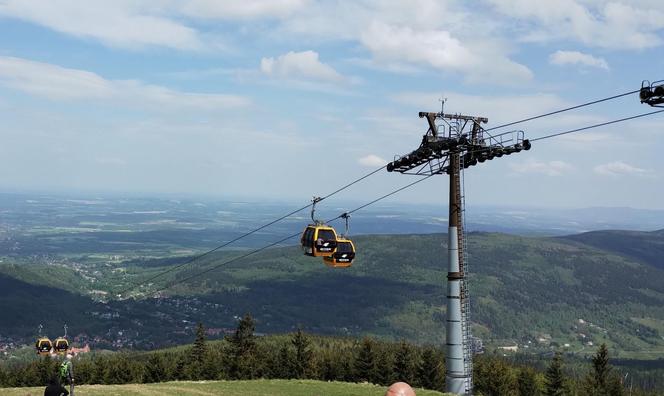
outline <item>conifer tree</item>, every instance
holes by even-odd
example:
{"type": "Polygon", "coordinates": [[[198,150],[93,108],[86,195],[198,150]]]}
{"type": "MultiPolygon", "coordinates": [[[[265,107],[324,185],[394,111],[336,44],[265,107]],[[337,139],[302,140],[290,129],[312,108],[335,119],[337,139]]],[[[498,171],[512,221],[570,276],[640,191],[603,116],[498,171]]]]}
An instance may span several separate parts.
{"type": "Polygon", "coordinates": [[[409,344],[402,340],[399,345],[395,354],[394,369],[395,380],[412,384],[415,376],[415,368],[416,366],[414,362],[413,353],[409,344]]]}
{"type": "Polygon", "coordinates": [[[475,364],[475,377],[474,386],[476,391],[481,394],[501,396],[516,395],[518,387],[514,376],[505,361],[496,357],[486,357],[488,358],[478,359],[475,364]]]}
{"type": "Polygon", "coordinates": [[[174,380],[184,380],[188,379],[186,369],[186,359],[184,353],[178,353],[175,358],[175,363],[172,376],[174,380]]]}
{"type": "Polygon", "coordinates": [[[191,351],[191,360],[200,363],[202,363],[205,358],[207,351],[206,337],[206,333],[205,328],[203,324],[199,322],[197,325],[196,333],[196,337],[191,351]]]}
{"type": "Polygon", "coordinates": [[[340,372],[343,382],[354,382],[358,381],[356,373],[353,365],[354,361],[352,355],[345,355],[340,357],[340,372]]]}
{"type": "Polygon", "coordinates": [[[145,365],[145,373],[143,379],[143,383],[156,383],[161,382],[166,380],[166,372],[165,365],[163,359],[161,355],[157,353],[151,353],[145,365]]]}
{"type": "Polygon", "coordinates": [[[376,365],[374,347],[374,341],[367,337],[363,339],[358,355],[357,355],[354,366],[355,370],[355,374],[357,381],[371,381],[375,375],[376,365]]]}
{"type": "Polygon", "coordinates": [[[37,366],[37,370],[39,381],[38,385],[45,385],[49,383],[50,378],[56,374],[56,362],[53,362],[50,355],[47,355],[39,359],[37,366]]]}
{"type": "Polygon", "coordinates": [[[109,359],[99,356],[94,359],[94,369],[93,378],[91,383],[96,384],[100,384],[104,383],[104,374],[106,370],[107,363],[109,359]]]}
{"type": "Polygon", "coordinates": [[[9,387],[11,386],[9,383],[9,376],[7,372],[4,368],[5,367],[0,367],[0,387],[9,387]]]}
{"type": "Polygon", "coordinates": [[[592,396],[621,396],[624,392],[617,375],[614,375],[611,365],[609,363],[609,355],[607,346],[603,342],[592,359],[592,370],[586,377],[584,383],[584,389],[587,395],[592,396]]]}
{"type": "Polygon", "coordinates": [[[19,375],[17,381],[17,386],[38,386],[45,385],[41,383],[39,370],[38,365],[34,362],[33,362],[25,367],[19,375]]]}
{"type": "Polygon", "coordinates": [[[196,329],[196,336],[193,344],[189,351],[186,369],[187,374],[185,375],[190,379],[195,380],[202,379],[203,364],[206,358],[207,353],[207,349],[205,328],[203,324],[199,322],[196,329]]]}
{"type": "Polygon", "coordinates": [[[232,379],[250,379],[254,377],[255,373],[255,364],[254,360],[255,356],[256,345],[254,337],[255,323],[250,314],[246,314],[239,322],[234,335],[230,338],[231,356],[230,374],[232,379]]]}
{"type": "Polygon", "coordinates": [[[294,365],[294,360],[292,352],[289,343],[285,342],[281,347],[277,359],[277,368],[275,373],[278,378],[287,379],[292,378],[294,371],[293,367],[294,365]]]}
{"type": "Polygon", "coordinates": [[[295,354],[293,362],[293,373],[295,377],[299,379],[306,378],[309,373],[310,373],[312,361],[312,352],[310,348],[310,340],[299,327],[297,331],[293,336],[291,340],[292,345],[294,346],[295,354]]]}
{"type": "Polygon", "coordinates": [[[421,360],[418,365],[417,372],[419,380],[417,382],[424,388],[435,390],[443,390],[444,386],[443,366],[442,361],[434,348],[427,348],[423,351],[421,360]]]}
{"type": "Polygon", "coordinates": [[[108,360],[104,373],[104,377],[103,382],[106,384],[123,384],[131,382],[133,374],[130,368],[130,361],[125,353],[119,353],[108,360]]]}
{"type": "Polygon", "coordinates": [[[545,377],[545,390],[544,394],[547,396],[561,396],[565,395],[565,379],[562,370],[562,357],[560,353],[556,353],[551,363],[546,372],[545,377]]]}
{"type": "Polygon", "coordinates": [[[207,349],[205,355],[204,359],[201,365],[201,370],[200,375],[201,379],[206,380],[211,380],[220,379],[222,375],[221,360],[221,354],[217,351],[207,349]]]}
{"type": "Polygon", "coordinates": [[[541,393],[539,387],[537,383],[536,374],[535,370],[531,368],[521,368],[517,380],[518,388],[520,396],[539,396],[541,393]]]}
{"type": "Polygon", "coordinates": [[[390,348],[386,346],[377,351],[376,363],[375,378],[372,382],[382,385],[386,386],[392,384],[394,379],[393,358],[390,348]]]}

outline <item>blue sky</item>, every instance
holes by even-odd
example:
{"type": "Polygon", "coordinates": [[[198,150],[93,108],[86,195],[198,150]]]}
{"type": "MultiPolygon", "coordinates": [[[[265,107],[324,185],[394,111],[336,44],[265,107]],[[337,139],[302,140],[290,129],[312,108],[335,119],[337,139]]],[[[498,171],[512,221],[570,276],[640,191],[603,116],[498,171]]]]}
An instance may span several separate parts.
{"type": "MultiPolygon", "coordinates": [[[[323,195],[417,146],[427,125],[416,113],[440,110],[439,98],[447,98],[446,111],[485,116],[494,125],[639,88],[642,79],[664,79],[664,3],[658,0],[611,1],[591,0],[532,1],[524,0],[449,1],[165,0],[142,1],[0,0],[0,189],[31,190],[162,193],[307,201],[312,195],[323,195]]],[[[477,166],[466,173],[467,202],[474,204],[545,206],[628,206],[663,208],[664,115],[657,116],[536,143],[532,150],[477,166]]],[[[520,125],[529,138],[649,111],[636,96],[520,125]]],[[[339,195],[344,200],[367,201],[413,180],[409,177],[384,172],[339,195]]],[[[446,179],[438,176],[394,197],[399,202],[438,202],[446,199],[446,179]]]]}

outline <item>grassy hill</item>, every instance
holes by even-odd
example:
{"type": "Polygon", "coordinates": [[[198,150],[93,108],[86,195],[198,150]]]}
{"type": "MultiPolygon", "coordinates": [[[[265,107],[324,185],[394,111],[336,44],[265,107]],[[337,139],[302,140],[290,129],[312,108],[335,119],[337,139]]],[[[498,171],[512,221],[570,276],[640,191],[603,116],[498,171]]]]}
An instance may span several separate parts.
{"type": "MultiPolygon", "coordinates": [[[[417,342],[441,344],[443,339],[446,265],[446,236],[438,234],[425,235],[384,235],[355,237],[358,257],[354,266],[347,269],[329,269],[320,260],[302,256],[297,247],[276,248],[232,263],[188,282],[179,284],[167,291],[168,298],[144,300],[145,292],[225,262],[243,252],[232,251],[213,254],[136,291],[137,300],[112,301],[102,306],[110,312],[118,312],[119,318],[107,321],[91,316],[87,307],[70,327],[90,331],[92,326],[107,328],[109,332],[131,331],[144,337],[142,345],[163,345],[165,337],[188,331],[187,321],[204,321],[208,327],[233,328],[237,317],[250,311],[258,321],[257,332],[272,333],[291,331],[297,324],[310,332],[352,336],[370,334],[393,339],[404,338],[417,342]],[[161,325],[167,325],[171,332],[159,331],[161,325]]],[[[607,231],[566,238],[532,238],[492,233],[470,233],[469,244],[474,333],[493,345],[517,344],[541,351],[548,350],[550,344],[581,352],[595,350],[586,344],[605,342],[623,357],[657,357],[664,353],[664,274],[656,255],[644,259],[645,253],[664,245],[664,233],[625,233],[641,242],[636,249],[621,249],[619,243],[624,235],[607,231]]],[[[96,283],[89,288],[105,287],[111,294],[175,264],[173,260],[134,261],[116,264],[103,285],[96,283]]],[[[38,271],[38,266],[14,266],[12,276],[58,287],[62,279],[15,274],[21,271],[38,271]]],[[[26,309],[39,301],[35,294],[12,300],[14,310],[26,309]]],[[[10,332],[15,324],[3,322],[3,328],[10,332]]],[[[7,303],[0,298],[0,310],[7,303]]]]}
{"type": "MultiPolygon", "coordinates": [[[[171,382],[152,384],[104,385],[85,385],[76,387],[76,394],[93,396],[98,395],[128,396],[153,395],[193,395],[256,396],[310,396],[315,395],[338,396],[384,396],[386,388],[370,384],[355,384],[339,382],[327,382],[308,380],[255,380],[251,381],[193,381],[171,382]]],[[[39,395],[43,394],[43,387],[37,388],[8,388],[2,389],[4,395],[12,396],[39,395]]],[[[421,389],[416,389],[416,395],[421,396],[439,396],[444,394],[439,392],[421,389]]]]}

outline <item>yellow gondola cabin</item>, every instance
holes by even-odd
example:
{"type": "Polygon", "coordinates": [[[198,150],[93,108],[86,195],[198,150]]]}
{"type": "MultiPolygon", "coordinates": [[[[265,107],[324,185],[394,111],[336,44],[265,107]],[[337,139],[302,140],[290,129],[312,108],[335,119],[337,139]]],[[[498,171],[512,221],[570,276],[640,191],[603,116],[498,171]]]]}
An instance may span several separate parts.
{"type": "Polygon", "coordinates": [[[54,345],[53,347],[55,352],[62,354],[66,353],[69,348],[69,344],[67,339],[63,337],[60,337],[55,340],[54,345]]]}
{"type": "Polygon", "coordinates": [[[340,268],[350,267],[355,257],[355,247],[352,241],[348,239],[342,237],[342,238],[337,239],[337,249],[331,256],[327,257],[323,257],[325,264],[330,267],[342,267],[340,268]]]}
{"type": "Polygon", "coordinates": [[[337,248],[337,235],[334,228],[326,225],[318,224],[309,224],[304,230],[301,239],[301,245],[305,255],[315,257],[328,257],[334,254],[337,248]]]}
{"type": "Polygon", "coordinates": [[[52,343],[50,339],[46,337],[42,337],[37,340],[37,341],[35,345],[37,353],[37,354],[42,355],[46,355],[50,354],[52,347],[52,343]]]}

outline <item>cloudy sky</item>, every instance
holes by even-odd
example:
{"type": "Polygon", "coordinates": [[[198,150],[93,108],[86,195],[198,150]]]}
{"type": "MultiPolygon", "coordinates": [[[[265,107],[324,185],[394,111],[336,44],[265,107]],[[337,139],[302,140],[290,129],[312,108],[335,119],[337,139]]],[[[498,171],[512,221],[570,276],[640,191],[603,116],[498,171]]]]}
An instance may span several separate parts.
{"type": "MultiPolygon", "coordinates": [[[[166,0],[0,0],[0,188],[6,191],[32,191],[166,193],[306,201],[312,195],[323,195],[418,146],[427,124],[416,116],[419,111],[439,111],[441,98],[447,98],[446,111],[485,116],[494,125],[639,88],[642,80],[664,79],[664,3],[660,0],[605,1],[601,0],[500,0],[462,1],[166,0]]],[[[535,143],[532,150],[477,166],[466,173],[467,201],[475,204],[569,206],[627,206],[664,208],[664,115],[535,143]]],[[[649,111],[635,96],[517,126],[533,137],[649,111]]],[[[412,177],[384,172],[339,195],[343,199],[364,202],[412,181],[412,177]]],[[[437,176],[394,198],[403,202],[434,202],[446,199],[446,178],[437,176]]]]}

